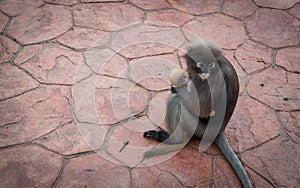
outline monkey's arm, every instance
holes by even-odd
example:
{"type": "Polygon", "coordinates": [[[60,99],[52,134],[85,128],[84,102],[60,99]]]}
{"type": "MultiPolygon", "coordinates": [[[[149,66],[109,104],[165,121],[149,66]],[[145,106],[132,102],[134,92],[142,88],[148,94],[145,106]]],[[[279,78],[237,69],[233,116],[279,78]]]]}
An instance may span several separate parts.
{"type": "Polygon", "coordinates": [[[185,88],[180,87],[182,88],[177,87],[176,90],[178,95],[179,95],[181,103],[185,106],[185,108],[195,116],[198,117],[200,116],[199,101],[197,92],[194,86],[192,85],[191,87],[192,81],[189,81],[188,86],[190,90],[189,91],[185,88]]]}
{"type": "Polygon", "coordinates": [[[187,82],[187,87],[171,87],[172,94],[173,93],[177,93],[180,97],[182,104],[194,115],[201,118],[207,118],[215,115],[215,110],[211,109],[211,111],[209,112],[204,112],[207,110],[203,109],[201,114],[200,111],[199,105],[201,108],[199,98],[198,99],[198,94],[192,81],[191,80],[187,82]]]}

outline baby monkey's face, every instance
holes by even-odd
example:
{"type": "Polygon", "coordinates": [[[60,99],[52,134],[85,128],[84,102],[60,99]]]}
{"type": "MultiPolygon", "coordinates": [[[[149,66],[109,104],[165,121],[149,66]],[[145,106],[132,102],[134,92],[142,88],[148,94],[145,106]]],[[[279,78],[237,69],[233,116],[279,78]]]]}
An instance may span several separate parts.
{"type": "Polygon", "coordinates": [[[187,72],[182,69],[178,68],[173,69],[170,73],[169,78],[169,79],[172,85],[176,87],[184,87],[186,86],[188,81],[189,81],[189,76],[187,72]]]}
{"type": "Polygon", "coordinates": [[[178,81],[178,84],[184,85],[185,83],[186,85],[189,79],[186,73],[182,73],[178,81]]]}

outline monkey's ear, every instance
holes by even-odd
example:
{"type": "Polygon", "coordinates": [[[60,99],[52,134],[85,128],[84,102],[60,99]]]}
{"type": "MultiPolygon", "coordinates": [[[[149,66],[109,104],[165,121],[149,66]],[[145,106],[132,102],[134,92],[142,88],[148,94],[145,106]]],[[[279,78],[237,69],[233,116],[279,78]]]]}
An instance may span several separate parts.
{"type": "Polygon", "coordinates": [[[171,93],[177,93],[176,89],[174,88],[176,87],[171,86],[171,93]]]}

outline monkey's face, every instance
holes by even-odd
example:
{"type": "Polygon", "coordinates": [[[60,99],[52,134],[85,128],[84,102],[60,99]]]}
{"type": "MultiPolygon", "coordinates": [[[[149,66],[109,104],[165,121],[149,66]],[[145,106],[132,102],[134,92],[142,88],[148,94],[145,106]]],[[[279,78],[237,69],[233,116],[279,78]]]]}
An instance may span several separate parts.
{"type": "Polygon", "coordinates": [[[213,76],[216,71],[216,60],[212,53],[206,52],[208,53],[204,54],[198,53],[198,51],[192,51],[185,56],[187,61],[188,69],[188,70],[193,78],[199,78],[202,80],[206,80],[210,77],[213,76]]]}
{"type": "Polygon", "coordinates": [[[216,62],[196,62],[195,64],[196,66],[194,68],[195,71],[202,80],[208,79],[208,78],[213,72],[216,64],[214,63],[216,62]]]}
{"type": "Polygon", "coordinates": [[[179,84],[183,85],[187,83],[189,79],[186,73],[182,73],[178,81],[179,84]]]}

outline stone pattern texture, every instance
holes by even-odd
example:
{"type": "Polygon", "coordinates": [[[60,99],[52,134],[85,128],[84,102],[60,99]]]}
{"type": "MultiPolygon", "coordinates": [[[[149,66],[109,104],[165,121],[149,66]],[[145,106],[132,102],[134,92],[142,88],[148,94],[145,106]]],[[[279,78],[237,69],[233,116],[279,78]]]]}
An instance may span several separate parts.
{"type": "Polygon", "coordinates": [[[198,152],[200,141],[193,138],[186,147],[179,151],[143,160],[143,153],[154,146],[163,147],[164,145],[143,138],[143,132],[152,129],[165,128],[166,101],[170,93],[169,72],[176,67],[187,68],[183,56],[191,40],[197,38],[204,38],[219,43],[225,55],[235,68],[239,77],[240,87],[240,96],[234,113],[225,132],[233,149],[238,155],[250,177],[254,187],[298,187],[300,170],[300,40],[299,36],[300,18],[300,4],[298,0],[273,1],[269,0],[219,0],[205,1],[183,0],[29,0],[1,0],[0,5],[0,182],[0,187],[179,187],[242,187],[238,178],[234,171],[217,147],[213,145],[204,152],[198,152]]]}

